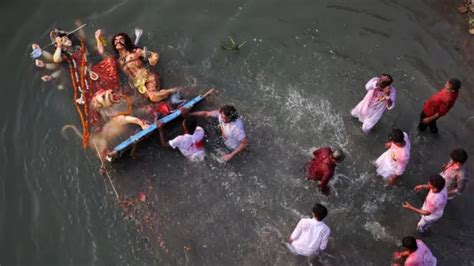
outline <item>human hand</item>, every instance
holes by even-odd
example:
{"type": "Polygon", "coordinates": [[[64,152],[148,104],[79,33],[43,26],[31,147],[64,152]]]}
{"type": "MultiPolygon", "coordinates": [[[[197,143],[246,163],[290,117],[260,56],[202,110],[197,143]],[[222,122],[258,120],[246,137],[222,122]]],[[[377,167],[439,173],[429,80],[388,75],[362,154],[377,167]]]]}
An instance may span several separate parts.
{"type": "Polygon", "coordinates": [[[41,60],[37,59],[35,60],[35,64],[38,68],[42,68],[45,67],[45,63],[41,60]]]}
{"type": "Polygon", "coordinates": [[[181,111],[181,115],[184,117],[188,115],[189,113],[189,108],[181,107],[178,109],[181,111]]]}
{"type": "Polygon", "coordinates": [[[57,47],[61,47],[62,45],[62,38],[58,36],[55,38],[55,42],[57,47]]]}
{"type": "Polygon", "coordinates": [[[47,82],[53,79],[52,78],[50,75],[45,75],[41,77],[41,78],[43,82],[47,82]]]}
{"type": "Polygon", "coordinates": [[[402,252],[397,252],[399,251],[393,253],[393,259],[398,260],[400,260],[403,256],[402,257],[402,252]]]}
{"type": "Polygon", "coordinates": [[[224,154],[222,157],[222,159],[226,162],[232,159],[233,157],[234,156],[230,153],[226,153],[228,154],[224,154]]]}
{"type": "Polygon", "coordinates": [[[141,122],[141,126],[142,130],[143,130],[149,127],[150,126],[148,122],[143,120],[141,122]]]}
{"type": "Polygon", "coordinates": [[[425,125],[430,123],[432,121],[428,118],[423,118],[422,121],[423,125],[424,123],[425,125]]]}
{"type": "Polygon", "coordinates": [[[410,203],[406,202],[405,202],[402,204],[403,208],[407,209],[411,209],[413,207],[410,203]]]}
{"type": "Polygon", "coordinates": [[[102,37],[102,33],[101,29],[99,29],[95,31],[95,37],[96,39],[100,39],[101,35],[102,37]]]}
{"type": "Polygon", "coordinates": [[[385,148],[388,149],[391,147],[392,142],[389,142],[385,143],[385,148]]]}
{"type": "Polygon", "coordinates": [[[326,187],[321,187],[321,192],[326,196],[328,196],[330,192],[330,187],[328,186],[324,186],[326,187]]]}
{"type": "Polygon", "coordinates": [[[41,48],[37,43],[33,43],[32,45],[32,49],[34,50],[37,49],[41,49],[41,48]]]}
{"type": "Polygon", "coordinates": [[[413,190],[416,192],[418,192],[424,189],[424,186],[422,185],[419,185],[415,186],[413,190]]]}

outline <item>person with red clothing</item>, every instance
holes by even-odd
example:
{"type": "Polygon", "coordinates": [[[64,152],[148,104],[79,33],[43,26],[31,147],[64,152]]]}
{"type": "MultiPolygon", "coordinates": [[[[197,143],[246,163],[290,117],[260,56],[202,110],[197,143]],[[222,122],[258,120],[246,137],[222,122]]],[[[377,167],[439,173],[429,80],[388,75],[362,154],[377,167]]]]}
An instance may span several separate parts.
{"type": "Polygon", "coordinates": [[[436,120],[443,116],[447,114],[449,110],[453,107],[458,96],[461,85],[461,81],[455,78],[450,78],[446,83],[443,89],[429,98],[429,100],[424,103],[423,110],[420,116],[420,121],[418,127],[418,131],[425,131],[428,126],[431,133],[437,133],[438,129],[436,124],[436,120]]]}
{"type": "Polygon", "coordinates": [[[306,173],[309,180],[320,180],[320,188],[323,193],[327,195],[330,190],[328,186],[329,181],[333,176],[335,171],[336,165],[344,160],[345,156],[342,150],[338,149],[333,150],[329,147],[323,147],[318,149],[313,152],[314,158],[306,164],[306,173]]]}

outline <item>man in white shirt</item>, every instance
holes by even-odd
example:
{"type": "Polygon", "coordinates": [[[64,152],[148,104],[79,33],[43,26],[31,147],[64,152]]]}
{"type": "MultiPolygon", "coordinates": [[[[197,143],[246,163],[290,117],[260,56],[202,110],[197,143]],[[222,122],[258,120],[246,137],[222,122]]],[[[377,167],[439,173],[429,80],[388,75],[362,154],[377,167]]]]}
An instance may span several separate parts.
{"type": "MultiPolygon", "coordinates": [[[[401,252],[394,252],[394,259],[398,261],[406,257],[404,265],[407,266],[437,266],[437,259],[433,255],[429,249],[424,243],[424,242],[411,236],[403,237],[402,244],[405,250],[401,252]]],[[[399,262],[393,265],[401,265],[399,262]]]]}
{"type": "Polygon", "coordinates": [[[417,231],[421,233],[425,233],[428,228],[442,217],[448,198],[447,194],[447,190],[444,178],[437,174],[430,177],[429,183],[424,185],[419,185],[414,188],[415,191],[418,192],[424,189],[430,190],[425,199],[424,203],[421,209],[415,208],[411,204],[407,202],[403,203],[403,207],[419,214],[422,216],[417,226],[417,231]]]}
{"type": "Polygon", "coordinates": [[[368,81],[366,85],[367,94],[363,99],[355,108],[351,110],[351,115],[363,123],[362,128],[364,133],[368,134],[370,131],[380,119],[385,110],[392,110],[395,104],[396,93],[395,88],[391,85],[393,81],[392,77],[388,74],[383,73],[380,77],[375,77],[368,81]]]}
{"type": "Polygon", "coordinates": [[[190,113],[190,115],[205,117],[213,117],[218,119],[223,139],[226,146],[231,152],[224,154],[222,159],[225,161],[229,161],[242,151],[248,146],[248,140],[245,133],[243,121],[239,117],[235,108],[230,105],[226,105],[218,110],[210,111],[201,111],[190,113]]]}
{"type": "Polygon", "coordinates": [[[191,161],[203,161],[205,156],[204,143],[203,141],[205,133],[203,128],[197,126],[197,121],[195,117],[188,117],[183,120],[182,125],[183,130],[184,134],[176,137],[168,142],[165,141],[163,134],[162,125],[159,125],[160,139],[163,146],[167,147],[171,147],[174,149],[178,148],[183,155],[191,161]]]}
{"type": "Polygon", "coordinates": [[[322,220],[327,216],[328,212],[326,207],[320,204],[315,204],[312,209],[312,218],[302,218],[299,222],[289,238],[289,243],[285,243],[292,254],[305,256],[311,259],[320,254],[326,249],[330,233],[330,229],[322,220]]]}

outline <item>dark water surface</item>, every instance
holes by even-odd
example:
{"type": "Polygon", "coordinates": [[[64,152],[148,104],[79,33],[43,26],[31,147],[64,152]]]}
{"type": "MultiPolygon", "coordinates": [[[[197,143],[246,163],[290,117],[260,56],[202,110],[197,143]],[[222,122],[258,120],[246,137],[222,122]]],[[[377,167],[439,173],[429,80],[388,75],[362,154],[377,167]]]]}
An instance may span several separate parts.
{"type": "MultiPolygon", "coordinates": [[[[0,50],[3,54],[1,66],[0,191],[0,265],[298,265],[306,262],[289,255],[278,239],[288,237],[298,221],[316,200],[328,206],[330,213],[326,220],[332,231],[328,254],[320,260],[325,265],[387,265],[402,236],[415,233],[418,216],[401,208],[402,201],[408,200],[420,207],[425,194],[412,194],[411,188],[439,170],[453,147],[462,146],[474,157],[472,134],[474,126],[462,127],[472,113],[472,67],[464,63],[458,39],[465,34],[460,16],[450,16],[455,21],[447,21],[445,13],[454,13],[455,3],[440,4],[435,1],[258,0],[254,1],[167,0],[163,1],[19,1],[0,2],[0,50]],[[108,36],[120,31],[131,32],[138,25],[146,31],[141,44],[162,53],[158,68],[166,86],[180,85],[221,88],[223,93],[209,105],[234,104],[242,114],[250,141],[249,150],[224,166],[212,158],[221,146],[213,123],[207,125],[209,157],[201,164],[188,163],[179,153],[162,149],[154,139],[139,147],[135,159],[126,158],[115,165],[112,177],[121,197],[132,197],[152,186],[146,203],[140,203],[132,220],[118,207],[109,186],[97,171],[99,164],[92,153],[84,153],[76,139],[65,140],[60,132],[64,124],[78,123],[70,87],[60,90],[39,80],[40,74],[28,57],[31,42],[46,43],[49,30],[53,27],[72,28],[75,17],[87,23],[89,37],[100,26],[108,36]],[[364,136],[358,123],[349,116],[350,109],[363,97],[365,81],[382,72],[392,73],[398,91],[395,110],[386,113],[372,134],[364,136]],[[412,144],[412,159],[398,187],[386,189],[370,163],[383,152],[386,136],[393,126],[408,131],[412,144]],[[460,98],[448,116],[439,121],[440,135],[420,134],[415,129],[423,101],[442,86],[451,75],[465,81],[460,98]],[[340,146],[349,153],[332,182],[332,196],[324,197],[304,177],[303,166],[314,148],[323,145],[340,146]],[[238,55],[224,51],[218,46],[229,35],[247,43],[238,55]],[[146,217],[151,217],[153,230],[142,230],[146,217]]],[[[474,218],[473,205],[474,185],[470,184],[464,195],[448,203],[444,216],[435,226],[433,234],[423,239],[432,250],[441,265],[474,265],[474,218]]]]}

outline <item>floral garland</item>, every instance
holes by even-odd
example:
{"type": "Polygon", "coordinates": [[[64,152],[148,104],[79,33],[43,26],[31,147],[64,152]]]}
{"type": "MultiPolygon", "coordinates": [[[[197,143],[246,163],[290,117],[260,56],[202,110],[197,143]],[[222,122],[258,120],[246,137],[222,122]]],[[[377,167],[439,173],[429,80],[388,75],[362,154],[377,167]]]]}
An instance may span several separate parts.
{"type": "Polygon", "coordinates": [[[85,46],[83,41],[81,41],[81,50],[82,59],[80,63],[79,70],[76,62],[73,57],[67,57],[67,61],[69,65],[69,69],[71,80],[74,90],[74,103],[78,113],[81,122],[83,134],[83,148],[87,149],[89,141],[90,136],[89,131],[89,126],[87,120],[84,116],[88,117],[89,110],[88,109],[88,104],[83,100],[86,99],[87,101],[87,94],[84,98],[84,92],[82,88],[88,89],[88,85],[84,74],[87,69],[85,66],[86,62],[85,53],[85,46]],[[84,114],[79,105],[84,105],[84,114]],[[78,98],[79,93],[80,93],[80,97],[78,98]],[[80,73],[80,76],[77,74],[80,73]]]}

